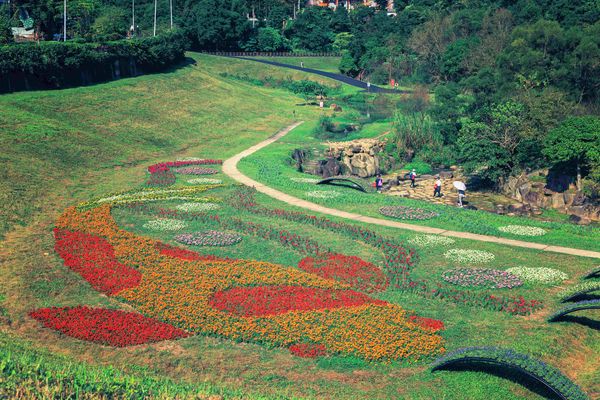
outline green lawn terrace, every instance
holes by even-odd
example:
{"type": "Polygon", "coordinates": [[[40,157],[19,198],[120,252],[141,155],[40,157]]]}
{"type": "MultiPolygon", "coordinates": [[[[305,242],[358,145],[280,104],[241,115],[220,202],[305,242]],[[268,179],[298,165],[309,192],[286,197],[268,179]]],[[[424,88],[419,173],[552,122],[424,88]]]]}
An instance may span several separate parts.
{"type": "MultiPolygon", "coordinates": [[[[8,134],[2,137],[4,149],[11,148],[8,179],[1,181],[10,193],[24,193],[23,203],[6,203],[19,219],[4,220],[7,268],[3,268],[3,348],[13,348],[19,358],[2,353],[11,381],[17,388],[43,381],[44,370],[59,378],[53,388],[66,381],[85,382],[85,376],[102,376],[95,388],[82,384],[77,389],[99,395],[201,396],[217,395],[228,398],[430,398],[470,399],[544,398],[519,377],[511,380],[478,370],[429,372],[434,357],[377,362],[337,353],[311,358],[296,357],[285,347],[256,342],[232,340],[223,335],[194,334],[189,337],[124,348],[112,347],[73,338],[42,326],[27,315],[33,310],[45,307],[75,307],[81,305],[133,312],[139,305],[128,296],[107,296],[93,289],[80,275],[65,265],[54,249],[52,229],[65,208],[96,199],[118,196],[120,192],[181,191],[200,186],[212,187],[187,199],[163,199],[114,205],[110,213],[120,230],[203,255],[268,262],[280,265],[291,273],[299,273],[298,263],[307,256],[274,236],[270,240],[239,227],[254,224],[300,236],[332,252],[357,257],[385,271],[385,252],[340,230],[325,229],[300,218],[284,218],[282,212],[315,214],[250,191],[259,209],[240,207],[238,201],[246,192],[217,165],[200,166],[218,171],[209,175],[188,175],[174,168],[175,181],[167,187],[147,188],[148,165],[192,158],[224,160],[273,135],[296,119],[306,121],[285,137],[239,162],[240,171],[265,185],[318,204],[380,218],[380,207],[401,205],[438,214],[430,219],[405,221],[414,224],[593,250],[597,250],[598,229],[502,216],[339,188],[322,188],[299,180],[310,176],[297,173],[289,163],[289,152],[298,146],[320,146],[312,132],[322,112],[315,106],[294,106],[304,101],[283,88],[261,86],[224,76],[219,73],[311,79],[333,86],[337,85],[325,79],[245,61],[189,53],[197,63],[168,73],[138,77],[85,88],[0,96],[0,106],[10,110],[12,117],[0,116],[8,134]],[[175,236],[207,230],[228,232],[242,239],[227,246],[184,245],[175,236]],[[544,229],[543,236],[520,236],[500,228],[513,225],[544,229]],[[191,213],[218,215],[222,221],[241,220],[226,227],[203,219],[185,218],[191,213]],[[136,389],[120,389],[120,375],[112,380],[106,366],[123,371],[136,389]],[[306,194],[318,190],[340,193],[334,197],[322,198],[306,194]],[[96,112],[106,101],[115,106],[103,113],[96,112]],[[160,209],[178,211],[174,214],[160,213],[160,209]],[[73,359],[80,370],[68,367],[73,359]]],[[[598,264],[599,260],[463,239],[453,239],[318,215],[334,222],[368,230],[419,253],[417,262],[410,269],[410,279],[482,299],[488,295],[538,301],[540,305],[520,315],[495,309],[490,305],[445,299],[390,285],[384,290],[367,295],[425,318],[442,321],[444,329],[438,332],[448,352],[464,347],[489,346],[513,349],[557,368],[593,399],[600,391],[598,376],[600,353],[596,309],[576,314],[591,319],[548,323],[546,318],[563,307],[560,293],[583,282],[583,277],[598,264]]],[[[379,121],[355,133],[376,136],[389,130],[388,122],[379,121]]],[[[137,309],[149,318],[152,310],[137,309]]],[[[343,113],[357,112],[345,107],[343,113]]]]}

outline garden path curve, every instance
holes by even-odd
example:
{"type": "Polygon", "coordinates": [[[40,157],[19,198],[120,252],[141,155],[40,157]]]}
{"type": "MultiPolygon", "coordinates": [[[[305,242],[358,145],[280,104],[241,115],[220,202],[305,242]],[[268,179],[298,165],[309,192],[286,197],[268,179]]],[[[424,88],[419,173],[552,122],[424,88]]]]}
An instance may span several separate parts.
{"type": "Polygon", "coordinates": [[[241,159],[250,155],[276,141],[304,122],[299,121],[281,130],[272,136],[261,142],[224,161],[222,168],[224,173],[235,180],[245,185],[254,187],[258,191],[288,204],[324,214],[348,219],[356,222],[360,222],[430,234],[436,234],[444,236],[467,239],[533,249],[542,251],[566,254],[585,257],[600,258],[600,252],[542,244],[498,237],[464,232],[446,230],[438,228],[416,225],[366,216],[327,207],[298,198],[267,186],[244,175],[237,168],[237,164],[241,159]]]}

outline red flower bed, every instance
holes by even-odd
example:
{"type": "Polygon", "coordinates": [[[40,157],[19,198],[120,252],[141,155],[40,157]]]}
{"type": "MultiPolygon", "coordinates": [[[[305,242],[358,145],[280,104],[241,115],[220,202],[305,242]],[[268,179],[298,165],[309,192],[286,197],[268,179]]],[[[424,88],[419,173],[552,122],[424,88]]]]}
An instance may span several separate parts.
{"type": "Polygon", "coordinates": [[[169,169],[175,167],[181,167],[193,165],[209,165],[222,164],[222,160],[204,159],[199,160],[182,161],[164,162],[149,166],[147,170],[151,174],[150,179],[145,183],[149,186],[169,186],[175,183],[176,179],[175,174],[169,169]]]}
{"type": "Polygon", "coordinates": [[[117,310],[94,308],[84,306],[72,307],[59,307],[45,308],[32,311],[29,315],[33,318],[43,323],[45,327],[57,330],[66,335],[79,339],[118,347],[122,347],[185,337],[189,335],[186,331],[144,316],[140,314],[117,310]]]}
{"type": "Polygon", "coordinates": [[[339,281],[349,284],[356,289],[367,292],[379,292],[385,290],[389,284],[386,276],[377,266],[358,257],[331,253],[321,257],[306,257],[299,262],[298,267],[304,271],[316,274],[322,277],[339,281]]]}
{"type": "Polygon", "coordinates": [[[385,304],[384,301],[373,299],[364,294],[350,290],[338,290],[293,286],[257,286],[255,287],[236,287],[223,291],[219,291],[214,294],[210,301],[211,306],[222,311],[226,311],[236,315],[245,317],[274,315],[281,314],[291,311],[303,311],[358,306],[369,303],[378,304],[385,304]]]}
{"type": "Polygon", "coordinates": [[[411,321],[424,327],[432,330],[435,331],[443,330],[444,328],[444,324],[442,321],[430,318],[425,317],[421,317],[414,315],[413,315],[409,317],[411,321]]]}
{"type": "Polygon", "coordinates": [[[124,289],[131,288],[137,286],[141,279],[141,274],[136,270],[117,261],[112,246],[103,238],[79,232],[55,229],[55,250],[64,261],[65,265],[81,275],[96,290],[111,295],[115,294],[124,289]]]}
{"type": "Polygon", "coordinates": [[[304,358],[313,358],[320,357],[326,355],[326,349],[324,345],[318,344],[301,343],[299,344],[295,344],[288,347],[290,353],[296,356],[304,358]]]}
{"type": "Polygon", "coordinates": [[[231,261],[232,259],[225,258],[221,258],[213,255],[203,255],[196,252],[162,243],[157,241],[156,247],[159,251],[161,255],[165,255],[171,257],[189,261],[231,261]]]}

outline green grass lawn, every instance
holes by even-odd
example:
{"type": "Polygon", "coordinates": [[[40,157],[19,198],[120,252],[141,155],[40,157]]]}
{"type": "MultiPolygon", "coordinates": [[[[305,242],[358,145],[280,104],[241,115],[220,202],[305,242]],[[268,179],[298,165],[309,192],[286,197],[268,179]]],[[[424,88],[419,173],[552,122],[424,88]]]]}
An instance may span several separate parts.
{"type": "MultiPolygon", "coordinates": [[[[261,87],[219,76],[220,72],[260,74],[298,79],[317,78],[246,61],[190,54],[197,64],[170,72],[69,90],[0,95],[0,152],[5,165],[2,174],[2,247],[0,335],[2,375],[0,381],[10,388],[35,388],[51,395],[77,389],[92,398],[99,393],[152,393],[153,397],[221,395],[225,398],[334,398],[483,399],[542,398],[512,381],[480,372],[429,372],[426,363],[368,363],[355,358],[327,357],[316,361],[294,357],[286,350],[204,336],[121,349],[92,344],[56,334],[31,320],[26,313],[37,307],[78,305],[82,304],[131,310],[129,305],[96,292],[81,277],[65,267],[53,248],[52,230],[55,219],[67,206],[112,192],[140,188],[147,177],[146,165],[181,157],[226,158],[266,138],[293,121],[292,110],[306,123],[280,141],[242,162],[242,171],[301,198],[312,186],[290,183],[289,178],[302,176],[289,167],[289,151],[295,147],[319,145],[310,135],[322,111],[310,106],[296,106],[303,101],[282,89],[261,87]],[[111,378],[112,369],[124,371],[111,378]]],[[[420,260],[413,271],[414,277],[440,283],[443,271],[457,266],[442,255],[450,248],[478,249],[493,253],[496,258],[487,267],[504,269],[515,266],[540,266],[556,268],[570,275],[561,285],[526,284],[518,289],[493,291],[543,300],[544,308],[529,316],[516,316],[438,300],[427,300],[415,294],[390,289],[377,296],[421,315],[442,320],[447,328],[442,333],[448,350],[474,345],[506,346],[537,357],[561,369],[593,397],[600,394],[600,332],[580,323],[546,323],[544,318],[558,308],[558,291],[575,282],[598,262],[595,260],[457,239],[451,247],[419,248],[420,260]]],[[[318,240],[323,246],[379,264],[383,255],[369,246],[329,231],[272,217],[259,216],[230,207],[227,203],[237,189],[226,176],[215,175],[227,185],[209,193],[223,199],[219,214],[288,230],[318,240]]],[[[226,256],[265,260],[293,268],[303,256],[274,242],[247,236],[237,246],[197,251],[226,256]]],[[[492,219],[492,215],[443,209],[443,215],[426,223],[495,235],[494,227],[517,221],[538,226],[521,219],[492,219]]],[[[598,230],[550,224],[544,241],[564,239],[587,249],[593,246],[598,230]]],[[[112,212],[122,228],[174,244],[172,234],[150,231],[142,226],[150,217],[123,207],[112,212]]],[[[376,216],[384,196],[344,193],[328,205],[376,216]]],[[[414,239],[415,233],[388,228],[368,227],[397,241],[414,239]]],[[[383,120],[360,131],[365,136],[377,136],[389,129],[383,120]]],[[[267,207],[292,208],[259,194],[256,199],[267,207]]],[[[173,208],[179,203],[171,200],[155,205],[173,208]]],[[[178,176],[177,185],[186,185],[186,177],[178,176]]],[[[585,315],[598,320],[598,312],[585,315]]],[[[196,222],[189,229],[203,229],[196,222]]]]}

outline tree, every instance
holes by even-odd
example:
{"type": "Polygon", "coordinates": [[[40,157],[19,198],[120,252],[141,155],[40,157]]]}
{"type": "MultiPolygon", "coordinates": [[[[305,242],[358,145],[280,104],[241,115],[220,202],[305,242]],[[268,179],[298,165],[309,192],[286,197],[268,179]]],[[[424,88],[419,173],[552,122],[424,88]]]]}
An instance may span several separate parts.
{"type": "Polygon", "coordinates": [[[545,139],[543,153],[553,164],[564,163],[575,164],[577,179],[577,189],[582,190],[582,168],[585,167],[595,171],[600,170],[600,118],[593,116],[586,116],[582,117],[571,117],[567,119],[557,128],[552,130],[545,139]]]}
{"type": "Polygon", "coordinates": [[[10,43],[13,41],[13,36],[11,31],[10,20],[7,16],[7,11],[4,7],[0,7],[0,45],[10,43]]]}
{"type": "Polygon", "coordinates": [[[249,23],[246,17],[246,9],[243,3],[239,0],[227,0],[223,1],[211,0],[188,0],[186,4],[186,9],[184,17],[187,26],[199,47],[203,49],[218,50],[228,50],[237,49],[239,43],[244,37],[250,27],[249,23]]]}
{"type": "Polygon", "coordinates": [[[104,8],[101,15],[96,19],[92,25],[92,31],[97,35],[114,39],[120,38],[126,35],[130,22],[130,16],[121,8],[112,6],[104,8]]]}
{"type": "Polygon", "coordinates": [[[329,8],[325,9],[320,7],[308,7],[303,10],[292,23],[288,33],[291,35],[294,48],[312,51],[329,51],[334,38],[334,34],[329,23],[332,12],[329,8]]]}
{"type": "Polygon", "coordinates": [[[273,28],[269,27],[259,28],[257,38],[257,46],[259,51],[270,52],[276,51],[280,50],[284,48],[284,40],[279,31],[273,28]]]}
{"type": "Polygon", "coordinates": [[[316,96],[321,96],[326,97],[328,92],[326,87],[317,82],[309,80],[301,80],[299,81],[293,81],[291,89],[294,94],[301,95],[305,100],[307,102],[312,98],[316,96]]]}
{"type": "Polygon", "coordinates": [[[523,138],[521,134],[521,127],[525,110],[523,104],[507,101],[482,111],[477,118],[464,118],[459,134],[458,145],[466,172],[477,175],[489,184],[496,185],[501,184],[506,177],[519,171],[521,167],[518,163],[518,150],[523,138]]]}

